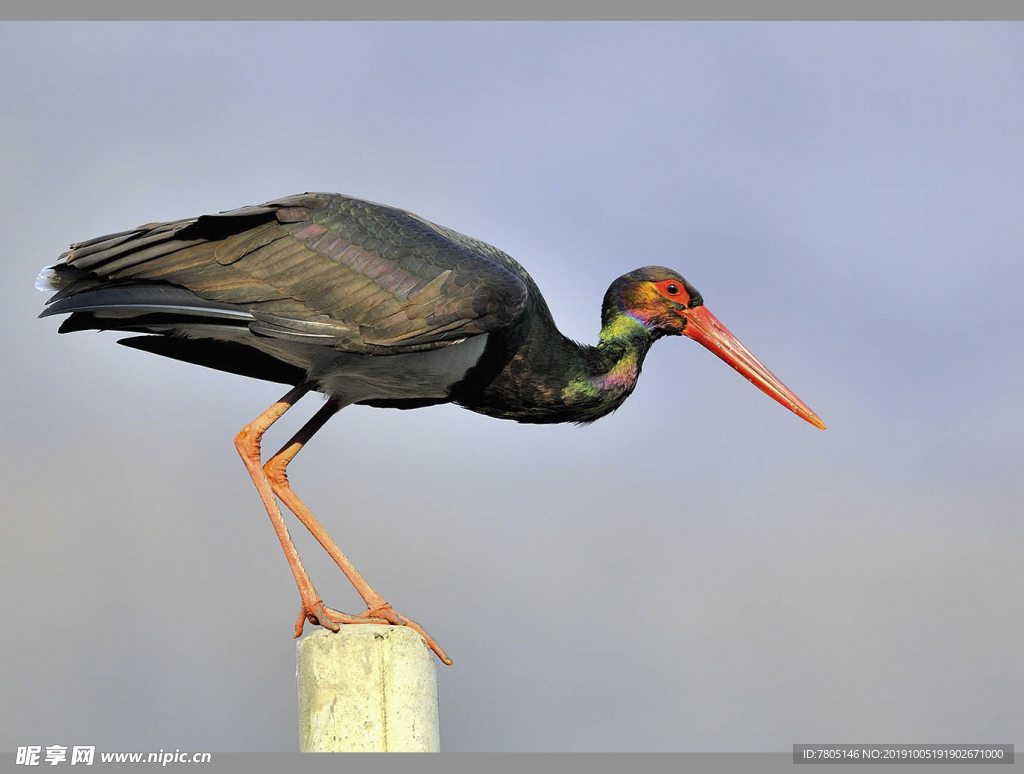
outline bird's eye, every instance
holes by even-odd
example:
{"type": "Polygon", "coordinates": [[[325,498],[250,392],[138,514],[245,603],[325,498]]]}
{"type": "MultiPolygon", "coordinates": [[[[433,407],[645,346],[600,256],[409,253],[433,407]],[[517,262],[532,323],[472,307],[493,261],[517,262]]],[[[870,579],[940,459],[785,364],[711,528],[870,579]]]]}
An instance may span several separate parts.
{"type": "Polygon", "coordinates": [[[690,302],[689,294],[682,283],[669,279],[653,283],[660,294],[674,304],[684,306],[688,306],[690,302]]]}

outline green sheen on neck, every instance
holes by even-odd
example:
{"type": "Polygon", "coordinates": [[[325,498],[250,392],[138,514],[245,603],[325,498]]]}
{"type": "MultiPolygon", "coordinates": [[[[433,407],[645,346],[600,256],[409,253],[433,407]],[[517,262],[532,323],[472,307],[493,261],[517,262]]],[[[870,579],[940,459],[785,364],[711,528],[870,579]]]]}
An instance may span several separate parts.
{"type": "Polygon", "coordinates": [[[598,346],[591,351],[587,369],[569,382],[562,394],[563,399],[570,402],[586,399],[607,401],[617,407],[633,390],[639,376],[643,360],[655,337],[649,328],[629,314],[619,312],[606,322],[598,336],[598,346]]]}

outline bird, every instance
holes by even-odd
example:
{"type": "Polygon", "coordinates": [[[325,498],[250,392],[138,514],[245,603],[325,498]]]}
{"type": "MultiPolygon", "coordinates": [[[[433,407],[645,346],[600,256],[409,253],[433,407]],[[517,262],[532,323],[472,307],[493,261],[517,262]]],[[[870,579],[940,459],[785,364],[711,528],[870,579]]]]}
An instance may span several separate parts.
{"type": "Polygon", "coordinates": [[[288,484],[287,466],[318,430],[342,408],[355,404],[403,410],[450,403],[487,416],[525,423],[590,423],[616,410],[633,391],[649,348],[661,337],[682,335],[700,343],[778,403],[821,430],[827,425],[771,372],[705,307],[702,295],[674,269],[647,265],[614,279],[604,296],[597,345],[580,344],[561,334],[535,281],[517,261],[497,248],[401,209],[340,194],[306,193],[212,215],[155,223],[73,244],[37,278],[37,288],[52,293],[39,317],[65,315],[58,332],[96,330],[135,334],[117,341],[127,347],[243,376],[288,385],[287,393],[239,431],[234,443],[271,520],[302,599],[294,636],[301,636],[306,622],[337,632],[343,624],[375,623],[411,627],[445,665],[453,662],[421,625],[402,615],[366,581],[288,484]],[[359,593],[367,609],[352,615],[326,606],[313,584],[288,533],[278,500],[312,533],[359,593]],[[261,443],[264,433],[304,395],[321,392],[327,400],[277,453],[262,461],[261,443]]]}

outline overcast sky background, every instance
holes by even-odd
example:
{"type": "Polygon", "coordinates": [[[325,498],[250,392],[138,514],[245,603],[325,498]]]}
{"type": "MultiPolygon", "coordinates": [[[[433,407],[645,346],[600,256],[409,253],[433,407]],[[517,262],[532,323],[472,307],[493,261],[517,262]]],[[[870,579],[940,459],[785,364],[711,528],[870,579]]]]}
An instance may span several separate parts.
{"type": "MultiPolygon", "coordinates": [[[[1024,28],[1017,24],[324,24],[0,25],[0,205],[4,214],[0,477],[5,538],[0,543],[0,751],[31,744],[94,744],[101,750],[285,751],[298,749],[292,627],[300,601],[280,548],[231,442],[236,432],[282,394],[282,388],[123,349],[111,334],[58,335],[32,280],[71,243],[148,222],[212,213],[308,190],[337,191],[395,205],[503,248],[531,270],[566,335],[595,342],[602,294],[616,276],[648,263],[677,267],[702,293],[710,310],[830,425],[823,433],[779,407],[690,340],[662,340],[649,355],[636,393],[618,412],[588,428],[518,426],[447,406],[407,412],[351,407],[334,419],[290,469],[292,483],[365,575],[401,612],[422,622],[456,661],[438,672],[444,750],[788,751],[794,742],[1023,742],[1024,616],[1021,587],[1024,331],[1024,28]]],[[[327,604],[358,613],[360,600],[299,525],[292,526],[301,554],[327,604]]],[[[267,438],[274,449],[320,405],[308,397],[267,438]]]]}

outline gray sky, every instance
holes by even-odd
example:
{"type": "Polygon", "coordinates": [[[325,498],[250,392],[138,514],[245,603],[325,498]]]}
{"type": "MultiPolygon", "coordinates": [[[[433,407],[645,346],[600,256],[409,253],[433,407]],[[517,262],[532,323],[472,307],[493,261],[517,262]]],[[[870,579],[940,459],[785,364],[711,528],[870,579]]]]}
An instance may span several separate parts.
{"type": "MultiPolygon", "coordinates": [[[[72,242],[145,223],[225,210],[307,190],[337,191],[396,205],[501,247],[531,270],[566,335],[594,342],[602,293],[614,277],[648,263],[676,267],[702,292],[709,308],[830,425],[823,434],[781,408],[687,339],[660,341],[648,358],[636,394],[615,414],[588,428],[519,426],[448,407],[402,412],[350,407],[335,418],[291,468],[293,484],[370,581],[403,613],[422,622],[457,662],[440,670],[442,741],[446,750],[599,750],[786,751],[795,742],[1021,742],[1024,634],[1020,568],[1024,280],[1024,28],[1017,24],[322,24],[252,25],[0,25],[0,202],[5,213],[0,470],[4,499],[0,610],[0,751],[28,744],[94,744],[103,750],[297,750],[292,628],[299,598],[266,516],[232,446],[233,434],[283,393],[282,388],[126,350],[110,335],[57,335],[32,280],[72,242]]],[[[358,613],[360,600],[298,525],[291,532],[327,604],[358,613]]],[[[281,443],[319,404],[308,397],[268,439],[281,443]]]]}

